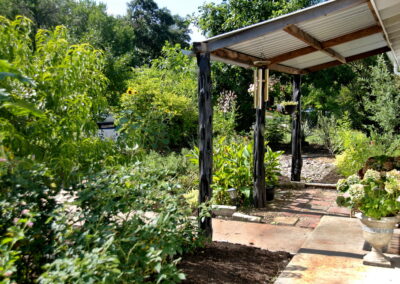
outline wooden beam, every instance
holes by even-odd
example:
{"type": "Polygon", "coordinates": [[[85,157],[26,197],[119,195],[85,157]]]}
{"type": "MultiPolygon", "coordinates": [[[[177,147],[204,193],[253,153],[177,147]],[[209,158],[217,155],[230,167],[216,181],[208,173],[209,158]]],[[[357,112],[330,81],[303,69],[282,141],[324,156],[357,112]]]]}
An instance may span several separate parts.
{"type": "Polygon", "coordinates": [[[264,93],[265,89],[264,86],[265,82],[262,82],[265,75],[266,69],[261,67],[258,71],[258,85],[257,90],[259,91],[253,94],[259,96],[256,107],[256,120],[254,128],[254,135],[253,158],[253,181],[254,185],[253,192],[253,200],[255,208],[261,208],[265,207],[266,203],[265,171],[264,159],[265,153],[264,139],[265,117],[265,108],[264,93]]]}
{"type": "Polygon", "coordinates": [[[301,69],[296,68],[280,64],[272,64],[268,66],[270,70],[272,70],[285,73],[292,74],[307,74],[307,72],[301,69]]]}
{"type": "Polygon", "coordinates": [[[279,63],[283,61],[289,60],[300,56],[306,55],[313,52],[317,51],[314,47],[310,46],[308,46],[300,49],[285,53],[272,58],[268,59],[271,63],[279,63]]]}
{"type": "Polygon", "coordinates": [[[323,48],[327,48],[341,44],[348,42],[365,37],[369,36],[373,34],[380,33],[383,31],[381,27],[376,25],[370,27],[359,30],[345,35],[341,36],[322,42],[322,46],[323,48]]]}
{"type": "Polygon", "coordinates": [[[306,32],[297,27],[296,25],[290,24],[284,28],[284,31],[295,37],[316,49],[327,54],[328,55],[343,63],[347,63],[344,57],[330,48],[324,48],[321,42],[316,39],[310,35],[306,32]]]}
{"type": "MultiPolygon", "coordinates": [[[[212,190],[211,186],[212,180],[212,121],[213,112],[211,92],[211,87],[212,85],[211,78],[210,55],[207,51],[206,53],[197,53],[197,63],[199,68],[198,81],[198,95],[199,117],[199,169],[200,173],[199,192],[199,203],[202,203],[210,201],[212,196],[212,190]]],[[[207,217],[199,219],[199,224],[200,229],[207,238],[212,238],[212,226],[211,217],[207,217]]]]}
{"type": "MultiPolygon", "coordinates": [[[[367,28],[357,31],[341,36],[322,42],[320,43],[324,49],[351,41],[381,32],[382,32],[382,28],[379,26],[372,26],[367,28]]],[[[283,54],[277,56],[272,58],[268,59],[272,64],[282,62],[288,60],[311,53],[317,51],[314,47],[310,46],[303,48],[283,54]]]]}
{"type": "MultiPolygon", "coordinates": [[[[346,58],[347,63],[361,59],[375,55],[390,51],[391,50],[388,46],[380,48],[370,51],[366,52],[352,56],[346,58]]],[[[336,61],[332,61],[330,62],[329,62],[314,66],[306,68],[305,71],[310,72],[314,72],[322,70],[328,68],[340,65],[343,63],[336,61]]]]}
{"type": "Polygon", "coordinates": [[[289,24],[295,24],[314,19],[359,5],[365,3],[370,0],[342,0],[340,1],[331,1],[313,6],[278,18],[265,21],[257,24],[224,34],[215,37],[208,40],[208,49],[210,52],[218,49],[227,47],[259,37],[282,29],[289,24]]]}
{"type": "MultiPolygon", "coordinates": [[[[378,10],[375,4],[372,0],[369,0],[368,3],[369,10],[370,10],[374,18],[377,25],[381,27],[382,27],[383,32],[383,36],[386,42],[388,47],[392,48],[392,44],[390,40],[384,25],[381,18],[380,17],[379,13],[376,11],[378,10]]],[[[399,64],[396,57],[394,57],[394,60],[399,64]]]]}
{"type": "Polygon", "coordinates": [[[293,75],[293,88],[292,101],[297,102],[297,106],[296,110],[292,115],[292,134],[291,138],[292,142],[292,156],[291,177],[291,181],[300,181],[301,177],[302,162],[301,149],[301,89],[301,75],[293,75]]]}
{"type": "Polygon", "coordinates": [[[245,54],[225,48],[223,48],[212,52],[211,55],[228,60],[233,64],[238,63],[242,65],[245,65],[249,67],[260,67],[261,65],[258,65],[254,62],[264,62],[262,65],[267,66],[272,70],[285,73],[294,74],[307,74],[303,70],[283,65],[277,64],[271,64],[263,59],[261,58],[245,54]]]}
{"type": "Polygon", "coordinates": [[[231,60],[236,61],[247,64],[250,66],[255,66],[254,63],[256,61],[262,61],[263,59],[249,55],[237,52],[226,48],[222,48],[212,52],[213,55],[231,60]]]}
{"type": "Polygon", "coordinates": [[[374,9],[371,1],[367,1],[369,2],[367,3],[370,11],[371,11],[372,15],[373,16],[375,21],[378,26],[382,26],[381,25],[379,18],[376,13],[375,9],[374,9]]]}

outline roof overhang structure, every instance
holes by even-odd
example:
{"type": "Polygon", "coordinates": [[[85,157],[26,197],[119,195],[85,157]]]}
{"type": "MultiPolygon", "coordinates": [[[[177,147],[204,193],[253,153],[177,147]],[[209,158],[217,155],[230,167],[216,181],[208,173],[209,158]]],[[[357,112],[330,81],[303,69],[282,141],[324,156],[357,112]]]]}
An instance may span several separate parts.
{"type": "Polygon", "coordinates": [[[311,7],[210,38],[202,42],[194,44],[195,53],[209,52],[212,60],[219,61],[248,68],[261,66],[268,66],[269,69],[291,74],[306,74],[382,53],[391,51],[393,59],[398,66],[400,55],[400,0],[332,0],[311,7]]]}

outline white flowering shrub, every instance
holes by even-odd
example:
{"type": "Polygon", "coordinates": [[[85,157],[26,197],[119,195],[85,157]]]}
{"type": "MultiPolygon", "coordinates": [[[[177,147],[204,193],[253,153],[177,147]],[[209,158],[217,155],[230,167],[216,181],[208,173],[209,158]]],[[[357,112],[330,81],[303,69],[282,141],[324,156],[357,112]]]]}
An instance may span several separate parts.
{"type": "Polygon", "coordinates": [[[400,211],[400,171],[394,170],[385,173],[369,169],[365,174],[363,180],[354,174],[346,179],[339,180],[337,184],[338,195],[337,200],[337,205],[348,207],[354,210],[362,212],[366,216],[378,219],[382,217],[388,217],[397,215],[400,211]]]}

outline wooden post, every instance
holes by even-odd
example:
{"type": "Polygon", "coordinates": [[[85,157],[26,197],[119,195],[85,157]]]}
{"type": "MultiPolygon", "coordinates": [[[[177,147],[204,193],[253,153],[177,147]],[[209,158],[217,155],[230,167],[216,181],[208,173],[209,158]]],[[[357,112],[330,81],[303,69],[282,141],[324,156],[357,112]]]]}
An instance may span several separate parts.
{"type": "MultiPolygon", "coordinates": [[[[199,203],[203,203],[209,201],[212,196],[212,191],[211,187],[212,179],[212,115],[211,84],[210,53],[206,52],[197,53],[197,63],[199,68],[198,79],[198,96],[199,118],[199,167],[200,173],[199,196],[199,203]]],[[[206,217],[201,219],[199,225],[205,236],[211,238],[212,236],[212,226],[211,217],[206,217]]]]}
{"type": "Polygon", "coordinates": [[[292,100],[298,103],[296,110],[292,115],[292,137],[291,135],[292,143],[292,156],[291,179],[293,181],[300,181],[301,175],[302,164],[301,149],[301,75],[293,75],[293,91],[292,100]]]}
{"type": "Polygon", "coordinates": [[[254,97],[255,95],[256,116],[256,120],[254,128],[254,136],[253,159],[253,178],[254,184],[253,195],[254,207],[259,208],[265,207],[266,203],[265,171],[264,162],[265,151],[264,142],[265,114],[265,104],[264,95],[265,89],[262,85],[263,78],[265,77],[265,68],[260,68],[257,73],[257,88],[255,88],[254,97]]]}

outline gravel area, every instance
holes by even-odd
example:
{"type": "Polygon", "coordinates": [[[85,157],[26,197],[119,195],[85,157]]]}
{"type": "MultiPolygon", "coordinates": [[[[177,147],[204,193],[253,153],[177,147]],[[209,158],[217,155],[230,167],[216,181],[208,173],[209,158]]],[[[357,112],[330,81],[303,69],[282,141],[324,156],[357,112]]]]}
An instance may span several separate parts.
{"type": "MultiPolygon", "coordinates": [[[[314,155],[310,154],[308,155],[303,155],[303,165],[301,174],[302,180],[306,182],[327,183],[335,183],[342,177],[339,173],[338,175],[335,165],[334,166],[335,158],[332,156],[317,154],[314,155]]],[[[290,180],[291,166],[291,162],[292,156],[285,154],[280,157],[281,177],[281,181],[286,181],[290,180]]]]}

